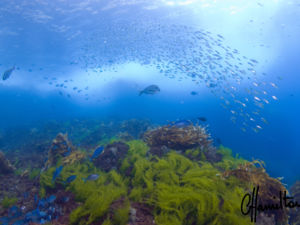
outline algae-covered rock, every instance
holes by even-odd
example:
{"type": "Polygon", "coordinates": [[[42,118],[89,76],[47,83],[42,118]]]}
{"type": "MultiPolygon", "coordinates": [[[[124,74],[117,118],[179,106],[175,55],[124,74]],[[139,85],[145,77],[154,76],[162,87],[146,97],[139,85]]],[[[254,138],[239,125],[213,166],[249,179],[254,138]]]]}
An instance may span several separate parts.
{"type": "Polygon", "coordinates": [[[165,146],[172,149],[179,150],[184,150],[192,148],[199,147],[203,149],[207,148],[211,143],[210,136],[207,132],[206,129],[200,126],[194,126],[192,125],[184,127],[183,128],[169,125],[166,125],[146,132],[144,135],[144,141],[151,147],[156,147],[165,146]]]}
{"type": "MultiPolygon", "coordinates": [[[[293,200],[294,202],[298,202],[299,205],[300,203],[300,181],[297,181],[291,188],[291,195],[294,199],[293,200]]],[[[290,217],[290,224],[296,225],[300,225],[300,208],[295,208],[291,210],[290,217]]]]}
{"type": "Polygon", "coordinates": [[[6,159],[4,154],[1,150],[0,152],[0,174],[6,174],[13,173],[15,169],[10,163],[9,160],[6,159]]]}
{"type": "Polygon", "coordinates": [[[77,162],[83,162],[86,158],[85,154],[81,153],[83,152],[77,151],[73,151],[71,154],[66,157],[63,158],[62,163],[64,165],[68,165],[73,164],[77,162]]]}
{"type": "Polygon", "coordinates": [[[107,145],[103,151],[103,152],[99,157],[94,159],[93,162],[96,167],[101,169],[107,172],[113,168],[117,168],[118,169],[121,165],[122,160],[124,159],[129,149],[128,145],[122,142],[114,142],[114,143],[107,145]]]}
{"type": "Polygon", "coordinates": [[[59,133],[53,141],[49,151],[48,154],[48,159],[45,167],[46,169],[53,166],[56,166],[57,163],[60,158],[69,156],[74,150],[75,149],[72,145],[70,141],[68,139],[67,134],[65,134],[59,133]]]}
{"type": "MultiPolygon", "coordinates": [[[[273,196],[278,196],[280,192],[287,191],[284,185],[277,179],[273,178],[268,175],[263,167],[264,163],[258,160],[254,160],[253,162],[247,162],[238,166],[238,168],[231,170],[225,171],[223,175],[225,177],[234,176],[244,183],[250,185],[249,188],[258,187],[260,193],[258,199],[257,198],[258,205],[274,205],[278,204],[278,199],[273,196]],[[255,166],[258,164],[260,167],[255,166]]],[[[286,224],[288,220],[288,213],[289,213],[287,208],[283,208],[282,210],[269,210],[265,212],[266,216],[270,217],[274,216],[275,220],[282,224],[286,224]]]]}

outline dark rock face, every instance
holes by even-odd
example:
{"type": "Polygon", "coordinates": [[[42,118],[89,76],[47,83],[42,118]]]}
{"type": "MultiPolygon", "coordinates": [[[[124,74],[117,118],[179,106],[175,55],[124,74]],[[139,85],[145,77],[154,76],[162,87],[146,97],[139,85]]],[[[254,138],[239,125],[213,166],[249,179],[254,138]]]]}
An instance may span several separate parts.
{"type": "Polygon", "coordinates": [[[149,151],[150,154],[155,155],[159,157],[161,157],[168,153],[170,150],[171,149],[169,149],[165,146],[158,147],[154,146],[156,147],[151,147],[149,151]]]}
{"type": "Polygon", "coordinates": [[[93,160],[94,165],[99,168],[107,172],[112,169],[114,168],[119,169],[120,165],[120,163],[125,157],[129,149],[129,146],[126,144],[122,142],[115,142],[112,144],[107,145],[103,151],[103,153],[97,158],[93,160]]]}
{"type": "Polygon", "coordinates": [[[154,219],[153,212],[152,214],[153,209],[152,209],[148,206],[142,203],[134,202],[135,203],[131,203],[130,214],[130,220],[129,225],[153,225],[155,224],[154,219]]]}
{"type": "Polygon", "coordinates": [[[0,151],[0,174],[6,174],[13,173],[15,169],[5,157],[4,153],[0,151]]]}

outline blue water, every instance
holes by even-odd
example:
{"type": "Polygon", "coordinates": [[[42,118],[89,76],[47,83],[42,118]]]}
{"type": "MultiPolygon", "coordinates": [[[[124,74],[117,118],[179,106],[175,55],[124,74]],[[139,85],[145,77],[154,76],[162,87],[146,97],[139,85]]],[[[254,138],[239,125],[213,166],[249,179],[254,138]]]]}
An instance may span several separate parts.
{"type": "MultiPolygon", "coordinates": [[[[206,117],[209,131],[214,139],[220,139],[223,145],[232,148],[234,152],[248,159],[260,159],[265,161],[268,173],[275,177],[284,177],[283,183],[291,184],[300,179],[300,169],[298,165],[300,158],[299,136],[300,132],[300,81],[299,76],[300,70],[299,59],[300,45],[298,39],[300,35],[300,7],[296,1],[267,3],[260,6],[256,2],[244,1],[237,3],[233,1],[217,1],[211,5],[204,2],[172,1],[135,2],[123,5],[117,1],[83,1],[64,2],[62,1],[34,2],[3,0],[0,4],[0,56],[0,66],[1,74],[15,64],[17,68],[8,80],[0,82],[0,129],[36,123],[55,119],[61,121],[76,118],[115,118],[119,120],[134,118],[149,119],[154,123],[163,124],[180,119],[193,119],[200,116],[206,117]],[[250,129],[245,132],[241,131],[242,118],[238,119],[235,125],[230,119],[232,113],[220,106],[222,90],[213,95],[205,85],[195,85],[195,81],[182,71],[170,78],[151,66],[151,59],[163,53],[164,49],[155,55],[156,48],[163,46],[179,54],[181,47],[183,52],[180,56],[184,57],[185,44],[176,46],[167,43],[177,31],[170,30],[173,25],[179,26],[182,37],[188,37],[189,33],[182,27],[187,26],[194,30],[203,30],[211,32],[213,36],[220,34],[225,38],[224,46],[228,45],[239,50],[242,55],[259,60],[258,73],[267,73],[254,81],[261,82],[274,82],[279,88],[274,88],[269,85],[265,90],[278,98],[278,101],[271,101],[259,112],[269,122],[257,133],[250,129]],[[161,87],[161,92],[155,95],[138,96],[138,92],[151,83],[161,87]],[[61,83],[66,79],[72,79],[75,84],[66,88],[58,88],[48,84],[54,77],[61,83]],[[132,32],[135,25],[145,33],[135,32],[125,40],[123,28],[132,32]],[[88,86],[88,90],[78,93],[72,90],[73,85],[83,89],[88,86]],[[149,45],[149,38],[153,37],[161,37],[149,45]],[[196,90],[200,93],[196,97],[189,94],[196,90]],[[167,26],[168,33],[157,25],[167,26]],[[103,51],[103,45],[109,45],[107,51],[103,51]],[[236,3],[236,11],[229,7],[236,3]],[[178,81],[179,77],[183,77],[183,81],[178,81]],[[88,93],[88,98],[81,93],[88,93]],[[69,92],[71,98],[66,97],[69,92]],[[99,72],[99,68],[105,71],[99,72]]],[[[236,99],[243,99],[250,96],[242,89],[236,93],[236,99]]],[[[241,85],[248,87],[252,86],[253,79],[248,79],[241,85]]],[[[251,103],[247,109],[249,112],[257,110],[251,103]]]]}

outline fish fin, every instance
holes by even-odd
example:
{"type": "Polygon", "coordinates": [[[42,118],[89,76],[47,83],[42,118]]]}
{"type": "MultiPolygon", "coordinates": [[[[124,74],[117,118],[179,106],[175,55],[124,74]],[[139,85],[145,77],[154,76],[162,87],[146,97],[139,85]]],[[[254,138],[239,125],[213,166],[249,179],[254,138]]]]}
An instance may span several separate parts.
{"type": "Polygon", "coordinates": [[[139,92],[139,96],[140,96],[145,92],[141,91],[139,92]]]}

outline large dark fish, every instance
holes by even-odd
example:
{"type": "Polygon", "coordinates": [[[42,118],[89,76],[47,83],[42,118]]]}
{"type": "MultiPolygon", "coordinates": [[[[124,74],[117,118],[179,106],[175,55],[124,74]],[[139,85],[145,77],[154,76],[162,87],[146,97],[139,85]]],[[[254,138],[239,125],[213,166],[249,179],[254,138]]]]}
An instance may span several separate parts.
{"type": "Polygon", "coordinates": [[[139,96],[143,94],[147,94],[152,95],[158,92],[160,92],[160,88],[156,85],[151,85],[147,87],[143,90],[141,92],[140,90],[139,96]]]}
{"type": "Polygon", "coordinates": [[[3,80],[7,80],[11,75],[14,70],[15,70],[15,66],[13,66],[13,67],[9,69],[4,72],[2,78],[3,80]]]}

